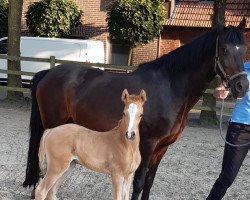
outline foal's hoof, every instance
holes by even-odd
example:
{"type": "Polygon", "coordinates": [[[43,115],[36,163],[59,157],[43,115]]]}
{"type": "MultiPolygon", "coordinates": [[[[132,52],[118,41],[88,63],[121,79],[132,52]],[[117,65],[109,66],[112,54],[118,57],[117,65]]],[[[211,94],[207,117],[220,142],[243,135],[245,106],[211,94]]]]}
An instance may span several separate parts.
{"type": "Polygon", "coordinates": [[[33,189],[31,193],[31,199],[35,199],[35,190],[33,189]]]}

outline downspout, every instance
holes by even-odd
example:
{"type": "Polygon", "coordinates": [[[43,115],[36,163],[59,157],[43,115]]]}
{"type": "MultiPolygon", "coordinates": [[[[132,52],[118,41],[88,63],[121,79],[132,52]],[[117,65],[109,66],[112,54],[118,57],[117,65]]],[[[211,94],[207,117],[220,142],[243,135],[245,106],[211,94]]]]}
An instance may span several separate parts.
{"type": "Polygon", "coordinates": [[[160,52],[161,38],[161,33],[158,37],[157,42],[157,49],[156,58],[160,57],[160,52]]]}

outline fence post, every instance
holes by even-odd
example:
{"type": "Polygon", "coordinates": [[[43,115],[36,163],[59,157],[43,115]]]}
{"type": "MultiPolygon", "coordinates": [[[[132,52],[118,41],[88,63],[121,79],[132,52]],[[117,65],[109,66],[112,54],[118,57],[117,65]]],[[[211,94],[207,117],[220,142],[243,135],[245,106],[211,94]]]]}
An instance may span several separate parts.
{"type": "Polygon", "coordinates": [[[55,66],[55,56],[50,56],[50,68],[56,67],[55,66]]]}

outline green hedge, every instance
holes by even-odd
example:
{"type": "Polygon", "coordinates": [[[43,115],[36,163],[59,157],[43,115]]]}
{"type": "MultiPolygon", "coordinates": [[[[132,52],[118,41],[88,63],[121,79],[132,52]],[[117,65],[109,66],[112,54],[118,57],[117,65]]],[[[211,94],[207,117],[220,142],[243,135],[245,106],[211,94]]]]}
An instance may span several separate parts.
{"type": "Polygon", "coordinates": [[[159,35],[161,30],[163,29],[163,25],[165,20],[165,13],[166,13],[163,0],[115,0],[108,8],[107,18],[109,31],[111,39],[114,39],[120,43],[124,44],[128,44],[132,46],[136,46],[140,44],[145,44],[152,40],[155,37],[159,35]]]}
{"type": "Polygon", "coordinates": [[[0,0],[0,37],[3,37],[8,35],[8,0],[0,0]]]}
{"type": "Polygon", "coordinates": [[[82,13],[78,8],[74,0],[43,0],[42,1],[36,2],[30,5],[26,14],[26,22],[28,27],[32,34],[36,36],[51,37],[65,37],[70,34],[71,29],[79,24],[82,13]]]}

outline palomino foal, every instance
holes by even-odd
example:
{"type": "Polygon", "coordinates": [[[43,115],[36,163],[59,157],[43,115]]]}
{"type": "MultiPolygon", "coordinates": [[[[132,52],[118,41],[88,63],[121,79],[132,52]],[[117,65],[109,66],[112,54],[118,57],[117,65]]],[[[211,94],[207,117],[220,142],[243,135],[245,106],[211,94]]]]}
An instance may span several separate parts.
{"type": "Polygon", "coordinates": [[[139,150],[139,140],[140,140],[138,127],[143,111],[143,105],[146,100],[146,94],[143,89],[138,96],[129,94],[126,88],[122,94],[121,98],[125,105],[123,117],[115,128],[107,132],[100,134],[100,133],[75,124],[67,124],[51,129],[46,130],[44,133],[40,143],[39,154],[39,163],[41,171],[46,176],[42,179],[35,192],[35,200],[42,200],[46,198],[51,200],[56,198],[56,194],[57,188],[61,181],[62,181],[63,175],[69,168],[72,161],[74,161],[92,170],[105,173],[110,174],[112,178],[112,186],[113,198],[117,200],[129,200],[129,192],[134,173],[140,164],[141,158],[139,150]]]}

